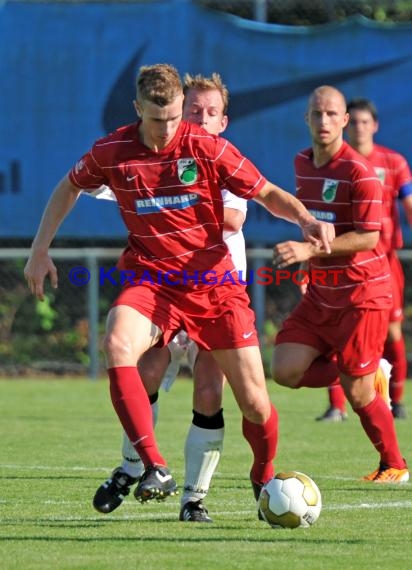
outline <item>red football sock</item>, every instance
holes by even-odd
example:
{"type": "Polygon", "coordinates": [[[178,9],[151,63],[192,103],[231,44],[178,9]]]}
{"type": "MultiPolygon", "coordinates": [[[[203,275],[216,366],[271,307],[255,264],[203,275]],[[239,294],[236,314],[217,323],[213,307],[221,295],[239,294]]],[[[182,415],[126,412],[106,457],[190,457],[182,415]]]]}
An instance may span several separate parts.
{"type": "Polygon", "coordinates": [[[328,386],[328,391],[330,406],[338,409],[343,412],[345,412],[346,404],[346,397],[343,389],[338,378],[334,383],[328,386]]]}
{"type": "Polygon", "coordinates": [[[244,417],[242,425],[243,435],[250,445],[252,449],[254,457],[254,462],[250,474],[251,480],[256,483],[264,484],[274,476],[273,460],[276,454],[278,435],[278,413],[272,404],[270,418],[263,424],[252,423],[244,417]]]}
{"type": "Polygon", "coordinates": [[[405,383],[407,375],[407,363],[405,341],[403,337],[397,341],[386,341],[384,347],[384,353],[383,355],[392,365],[391,375],[389,388],[391,401],[394,403],[400,403],[404,394],[405,383]]]}
{"type": "Polygon", "coordinates": [[[302,378],[296,387],[297,388],[306,387],[313,388],[326,387],[335,382],[339,375],[336,361],[324,356],[320,356],[314,360],[304,374],[302,378]]]}
{"type": "Polygon", "coordinates": [[[166,466],[164,458],[160,455],[155,438],[153,426],[152,412],[149,399],[136,367],[114,367],[107,370],[110,381],[110,392],[113,405],[121,423],[132,444],[141,458],[145,466],[157,464],[166,466]]]}
{"type": "Polygon", "coordinates": [[[390,467],[401,469],[405,468],[405,463],[400,452],[395,429],[394,420],[391,412],[386,404],[380,395],[376,395],[375,399],[366,406],[353,410],[359,415],[361,423],[368,437],[380,455],[381,462],[390,467]]]}

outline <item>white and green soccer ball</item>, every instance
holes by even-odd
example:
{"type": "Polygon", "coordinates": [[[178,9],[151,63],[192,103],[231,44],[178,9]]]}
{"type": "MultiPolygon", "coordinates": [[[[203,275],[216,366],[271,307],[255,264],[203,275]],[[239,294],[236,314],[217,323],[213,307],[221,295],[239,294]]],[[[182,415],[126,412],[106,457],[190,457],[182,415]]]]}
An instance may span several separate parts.
{"type": "Polygon", "coordinates": [[[308,476],[302,473],[295,471],[288,472],[280,472],[263,486],[258,501],[258,507],[264,520],[273,528],[288,528],[292,529],[302,527],[306,528],[315,523],[320,514],[322,506],[322,502],[320,490],[314,481],[308,476]]]}

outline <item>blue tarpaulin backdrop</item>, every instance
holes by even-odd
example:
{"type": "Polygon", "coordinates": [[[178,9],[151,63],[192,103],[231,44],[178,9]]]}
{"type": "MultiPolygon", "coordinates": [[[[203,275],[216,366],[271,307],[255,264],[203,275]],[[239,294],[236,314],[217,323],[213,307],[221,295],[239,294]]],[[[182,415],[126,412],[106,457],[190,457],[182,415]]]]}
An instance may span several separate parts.
{"type": "MultiPolygon", "coordinates": [[[[303,116],[308,95],[319,84],[332,84],[342,89],[347,97],[364,96],[374,99],[380,113],[381,125],[377,141],[398,150],[412,163],[412,122],[411,99],[412,55],[412,25],[379,25],[361,17],[338,24],[312,27],[292,27],[255,23],[219,13],[205,11],[183,0],[147,4],[4,4],[0,9],[0,73],[2,80],[0,97],[0,238],[27,238],[33,236],[46,202],[55,184],[95,139],[123,124],[135,120],[132,104],[135,77],[140,65],[167,62],[174,64],[181,73],[220,73],[231,91],[230,124],[225,135],[257,164],[267,178],[294,192],[293,159],[296,152],[310,143],[303,116]]],[[[115,205],[82,197],[59,231],[59,236],[77,238],[126,236],[115,205]]],[[[249,243],[267,244],[286,237],[299,235],[291,224],[274,221],[261,207],[251,204],[245,230],[249,243]]],[[[412,246],[412,234],[408,229],[404,235],[412,246]]]]}

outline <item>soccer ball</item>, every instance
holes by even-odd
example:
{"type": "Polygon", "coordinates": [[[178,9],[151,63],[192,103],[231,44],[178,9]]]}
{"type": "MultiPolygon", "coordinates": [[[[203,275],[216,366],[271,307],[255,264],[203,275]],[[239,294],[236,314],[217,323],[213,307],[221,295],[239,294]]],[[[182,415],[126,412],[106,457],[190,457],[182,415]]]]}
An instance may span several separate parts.
{"type": "Polygon", "coordinates": [[[310,527],[319,517],[322,506],[321,494],[317,485],[310,477],[302,473],[295,471],[279,473],[262,487],[258,502],[258,507],[263,518],[268,524],[274,528],[287,528],[310,527]]]}

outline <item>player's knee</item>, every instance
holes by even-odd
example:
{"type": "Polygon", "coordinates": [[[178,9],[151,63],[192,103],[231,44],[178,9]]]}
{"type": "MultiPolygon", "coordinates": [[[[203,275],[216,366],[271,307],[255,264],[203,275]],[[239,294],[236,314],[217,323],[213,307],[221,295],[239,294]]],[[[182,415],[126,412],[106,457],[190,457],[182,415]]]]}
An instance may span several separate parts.
{"type": "Polygon", "coordinates": [[[163,369],[159,369],[155,368],[151,369],[145,366],[143,370],[139,368],[140,375],[147,392],[150,394],[153,394],[158,391],[162,382],[164,371],[163,369]]]}
{"type": "Polygon", "coordinates": [[[300,378],[302,377],[303,371],[293,362],[291,358],[284,358],[280,356],[282,355],[277,355],[275,350],[272,361],[272,377],[275,382],[280,385],[292,388],[295,388],[299,382],[300,378]]]}
{"type": "Polygon", "coordinates": [[[242,413],[246,419],[253,423],[262,424],[266,422],[269,418],[272,410],[272,406],[268,396],[263,398],[261,397],[251,400],[249,400],[242,405],[241,408],[242,413]]]}
{"type": "Polygon", "coordinates": [[[113,332],[109,332],[111,333],[107,333],[103,340],[103,350],[107,357],[109,357],[113,360],[114,359],[131,357],[133,352],[133,343],[131,339],[124,335],[119,335],[113,332]]]}
{"type": "Polygon", "coordinates": [[[349,403],[354,411],[368,405],[369,403],[373,401],[376,395],[375,389],[372,381],[359,381],[355,382],[347,383],[345,387],[345,394],[347,398],[349,403]]]}
{"type": "Polygon", "coordinates": [[[272,376],[274,381],[279,385],[292,388],[296,388],[303,373],[294,370],[291,368],[274,368],[272,372],[272,376]]]}
{"type": "Polygon", "coordinates": [[[208,416],[212,416],[220,410],[222,403],[222,393],[221,389],[218,389],[213,386],[208,387],[204,386],[205,387],[195,389],[194,398],[194,407],[202,413],[208,416]]]}

